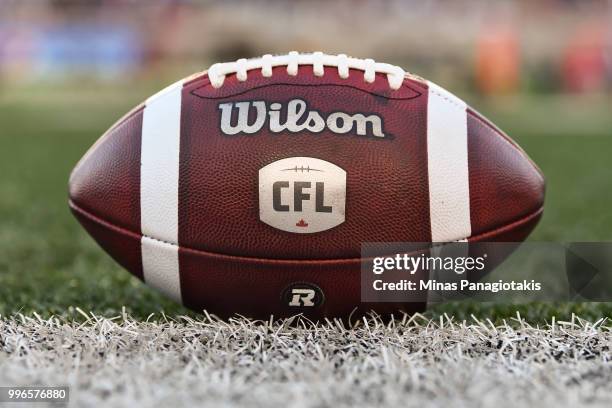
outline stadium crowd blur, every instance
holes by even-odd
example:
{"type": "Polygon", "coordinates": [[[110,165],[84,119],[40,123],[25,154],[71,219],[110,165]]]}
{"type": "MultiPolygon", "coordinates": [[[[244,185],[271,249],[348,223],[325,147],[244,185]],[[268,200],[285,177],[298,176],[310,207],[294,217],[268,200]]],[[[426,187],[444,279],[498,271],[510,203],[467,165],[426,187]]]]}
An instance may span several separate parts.
{"type": "Polygon", "coordinates": [[[203,69],[213,62],[272,53],[284,53],[291,50],[343,53],[398,64],[418,74],[487,94],[513,93],[518,91],[541,92],[599,93],[612,91],[612,0],[512,0],[491,2],[483,0],[311,0],[297,1],[275,0],[159,0],[0,0],[0,83],[67,80],[77,75],[101,81],[119,81],[154,72],[162,67],[199,66],[203,69]]]}

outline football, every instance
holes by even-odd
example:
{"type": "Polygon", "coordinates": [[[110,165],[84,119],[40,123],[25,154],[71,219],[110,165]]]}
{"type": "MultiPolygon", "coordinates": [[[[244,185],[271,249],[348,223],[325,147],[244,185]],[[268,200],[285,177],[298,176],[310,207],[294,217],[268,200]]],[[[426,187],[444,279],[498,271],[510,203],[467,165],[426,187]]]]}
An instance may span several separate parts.
{"type": "Polygon", "coordinates": [[[372,310],[381,314],[422,311],[424,303],[361,303],[360,292],[361,243],[373,242],[447,243],[452,242],[523,242],[542,216],[545,184],[541,171],[512,139],[451,93],[394,65],[340,55],[292,53],[218,64],[171,85],[145,101],[113,125],[83,157],[72,172],[69,183],[69,205],[76,218],[105,251],[139,279],[192,309],[227,317],[235,314],[264,319],[302,314],[314,319],[364,314],[372,310]]]}

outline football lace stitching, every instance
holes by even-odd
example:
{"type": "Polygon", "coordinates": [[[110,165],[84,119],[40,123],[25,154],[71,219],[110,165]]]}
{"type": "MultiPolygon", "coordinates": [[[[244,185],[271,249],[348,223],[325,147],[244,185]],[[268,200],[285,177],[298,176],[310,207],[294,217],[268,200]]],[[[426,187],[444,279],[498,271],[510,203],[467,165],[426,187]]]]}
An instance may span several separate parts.
{"type": "Polygon", "coordinates": [[[374,83],[376,73],[386,74],[390,88],[397,91],[402,85],[406,72],[398,66],[384,63],[378,63],[371,59],[361,59],[350,57],[344,54],[336,55],[330,55],[317,52],[310,54],[303,54],[293,51],[286,55],[275,56],[267,54],[260,58],[250,59],[240,59],[235,62],[223,63],[216,63],[209,68],[208,74],[212,87],[217,88],[222,86],[227,75],[236,74],[238,81],[242,82],[246,81],[250,70],[260,69],[263,77],[271,77],[273,68],[279,66],[286,66],[288,75],[297,76],[299,65],[311,65],[315,76],[320,77],[324,75],[324,67],[328,66],[337,68],[339,76],[344,79],[349,78],[349,68],[363,71],[364,80],[368,83],[374,83]]]}

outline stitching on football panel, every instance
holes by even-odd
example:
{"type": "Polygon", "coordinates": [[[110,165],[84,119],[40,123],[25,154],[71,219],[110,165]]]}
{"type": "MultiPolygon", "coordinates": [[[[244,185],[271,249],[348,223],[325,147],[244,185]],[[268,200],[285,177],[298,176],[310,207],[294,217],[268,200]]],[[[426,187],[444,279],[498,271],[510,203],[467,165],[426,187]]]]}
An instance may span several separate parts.
{"type": "Polygon", "coordinates": [[[99,224],[104,227],[111,229],[121,234],[126,235],[138,240],[144,237],[154,241],[177,247],[181,250],[196,252],[209,255],[209,256],[248,260],[256,262],[300,263],[324,263],[353,262],[360,261],[361,258],[314,259],[313,260],[295,259],[285,259],[261,258],[232,255],[219,253],[181,246],[175,243],[165,241],[129,230],[111,223],[83,209],[72,200],[69,200],[69,206],[76,211],[90,220],[99,224]]]}
{"type": "MultiPolygon", "coordinates": [[[[185,247],[131,231],[108,222],[100,218],[81,208],[69,199],[69,206],[75,211],[86,217],[90,220],[104,227],[115,231],[121,234],[129,236],[140,241],[143,237],[153,241],[176,247],[180,250],[190,252],[204,254],[211,257],[224,258],[235,260],[243,260],[258,263],[297,264],[305,264],[312,263],[319,264],[356,263],[373,258],[343,258],[321,259],[285,259],[263,258],[240,256],[207,251],[193,248],[185,247]]],[[[429,249],[429,247],[425,247],[410,253],[417,253],[421,251],[429,249]]],[[[454,242],[440,243],[435,246],[447,245],[454,242]]]]}
{"type": "Polygon", "coordinates": [[[371,59],[358,59],[341,54],[336,56],[317,52],[310,54],[301,54],[293,51],[288,54],[275,56],[267,54],[260,58],[248,59],[241,58],[235,62],[213,64],[207,71],[213,88],[218,88],[222,86],[227,75],[235,74],[239,82],[247,81],[248,77],[248,71],[259,69],[264,77],[272,77],[272,68],[279,66],[286,66],[288,75],[297,76],[297,70],[300,65],[312,66],[315,76],[324,76],[324,66],[336,67],[341,78],[348,78],[348,69],[355,69],[363,71],[364,80],[368,83],[374,82],[376,73],[382,73],[387,75],[387,80],[391,89],[398,90],[403,83],[406,72],[400,67],[385,63],[377,63],[371,59]]]}
{"type": "Polygon", "coordinates": [[[467,108],[452,100],[445,95],[439,92],[434,89],[430,89],[430,92],[438,96],[445,101],[462,110],[467,108]]]}
{"type": "Polygon", "coordinates": [[[488,236],[493,236],[497,234],[505,231],[510,230],[525,223],[530,221],[543,213],[544,206],[540,206],[538,209],[524,216],[517,220],[491,230],[469,237],[473,241],[488,236]]]}
{"type": "Polygon", "coordinates": [[[240,92],[222,96],[203,96],[196,93],[195,92],[210,85],[210,80],[209,82],[195,88],[189,92],[192,95],[203,99],[216,100],[243,95],[252,91],[268,87],[277,86],[309,87],[340,87],[353,89],[377,97],[389,100],[412,100],[422,96],[424,94],[420,90],[416,90],[409,86],[405,86],[416,94],[418,95],[410,97],[391,97],[366,90],[355,86],[335,83],[317,84],[304,84],[282,83],[283,82],[262,85],[250,88],[240,92]]]}
{"type": "MultiPolygon", "coordinates": [[[[257,262],[282,263],[294,264],[297,263],[303,264],[308,263],[344,263],[361,262],[367,258],[341,258],[319,259],[287,259],[261,258],[235,255],[225,254],[181,246],[175,243],[168,242],[152,237],[137,233],[111,223],[83,209],[71,200],[69,200],[69,206],[81,214],[93,221],[107,228],[112,229],[121,234],[127,235],[139,240],[143,237],[162,243],[178,247],[181,250],[200,253],[215,257],[220,257],[257,262]]],[[[515,227],[529,221],[539,215],[545,207],[541,206],[538,210],[506,225],[477,235],[449,242],[441,243],[432,243],[432,247],[437,247],[465,241],[470,239],[475,240],[487,235],[493,235],[515,227]]],[[[422,250],[429,249],[424,247],[422,250]]]]}

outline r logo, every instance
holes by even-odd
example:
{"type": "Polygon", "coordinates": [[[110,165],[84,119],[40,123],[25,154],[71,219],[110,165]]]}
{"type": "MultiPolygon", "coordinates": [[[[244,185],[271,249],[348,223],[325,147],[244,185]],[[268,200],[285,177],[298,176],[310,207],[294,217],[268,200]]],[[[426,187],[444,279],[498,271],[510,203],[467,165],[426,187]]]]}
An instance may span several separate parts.
{"type": "Polygon", "coordinates": [[[289,306],[295,307],[304,306],[311,307],[315,305],[314,300],[316,293],[314,289],[300,289],[294,288],[291,292],[292,297],[290,303],[289,301],[289,306]]]}
{"type": "Polygon", "coordinates": [[[324,296],[322,291],[318,286],[303,282],[292,284],[283,291],[282,299],[285,304],[291,308],[311,308],[316,307],[322,304],[324,300],[324,296]]]}
{"type": "Polygon", "coordinates": [[[261,221],[275,228],[285,231],[296,233],[313,233],[328,230],[344,222],[345,218],[346,184],[346,172],[338,166],[323,160],[307,157],[293,157],[276,161],[264,167],[259,170],[259,208],[261,221]]]}

